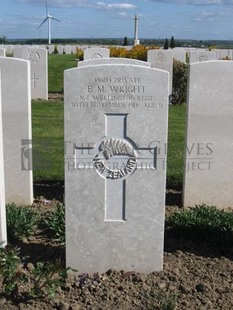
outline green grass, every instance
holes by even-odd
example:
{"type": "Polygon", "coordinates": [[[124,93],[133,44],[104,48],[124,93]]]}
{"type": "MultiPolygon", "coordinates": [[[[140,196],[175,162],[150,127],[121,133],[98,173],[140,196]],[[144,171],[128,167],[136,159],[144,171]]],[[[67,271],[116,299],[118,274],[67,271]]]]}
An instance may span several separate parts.
{"type": "Polygon", "coordinates": [[[182,105],[182,106],[178,105],[176,106],[174,105],[169,107],[169,117],[168,140],[168,144],[167,167],[167,184],[182,184],[184,161],[185,140],[186,112],[186,106],[182,105]]]}
{"type": "Polygon", "coordinates": [[[48,86],[49,92],[62,92],[63,90],[63,78],[64,70],[69,69],[75,67],[77,67],[76,55],[68,55],[64,54],[62,55],[56,54],[52,54],[48,56],[48,86]]]}
{"type": "Polygon", "coordinates": [[[39,214],[34,209],[24,206],[17,206],[13,203],[7,205],[6,208],[7,230],[7,235],[9,240],[20,239],[24,238],[22,237],[27,237],[33,234],[34,230],[35,231],[39,221],[39,214]]]}
{"type": "Polygon", "coordinates": [[[62,102],[56,103],[51,103],[47,101],[42,101],[38,102],[32,102],[32,119],[33,153],[33,170],[34,180],[64,180],[64,127],[63,104],[62,102]]]}
{"type": "Polygon", "coordinates": [[[49,231],[50,231],[52,240],[60,244],[60,245],[64,245],[65,243],[65,209],[64,205],[60,204],[57,204],[55,209],[48,215],[44,221],[45,224],[49,231]]]}
{"type": "Polygon", "coordinates": [[[167,229],[172,229],[174,235],[183,236],[187,237],[193,240],[205,241],[212,244],[216,246],[227,246],[227,245],[232,247],[233,243],[233,212],[227,212],[223,210],[220,210],[213,206],[208,206],[204,204],[202,205],[198,205],[192,208],[179,211],[169,216],[166,220],[166,225],[167,229]]]}

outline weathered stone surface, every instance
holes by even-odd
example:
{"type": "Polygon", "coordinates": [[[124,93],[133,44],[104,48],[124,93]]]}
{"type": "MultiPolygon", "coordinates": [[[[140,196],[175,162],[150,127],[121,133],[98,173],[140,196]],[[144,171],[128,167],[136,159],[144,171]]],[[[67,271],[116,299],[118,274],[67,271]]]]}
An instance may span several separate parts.
{"type": "Polygon", "coordinates": [[[6,246],[7,242],[6,222],[5,199],[5,187],[4,170],[3,151],[3,141],[2,122],[2,112],[1,93],[1,70],[0,73],[0,247],[6,246]]]}
{"type": "Polygon", "coordinates": [[[233,61],[209,61],[190,65],[189,88],[187,122],[186,145],[186,158],[183,197],[183,202],[185,207],[201,204],[213,205],[219,208],[233,207],[233,195],[232,186],[233,182],[232,165],[232,160],[233,146],[232,141],[233,121],[233,108],[232,104],[233,90],[232,86],[233,80],[233,61]]]}
{"type": "Polygon", "coordinates": [[[4,160],[5,183],[6,195],[6,203],[13,203],[29,205],[33,203],[33,187],[32,168],[31,145],[31,103],[30,80],[30,63],[29,61],[5,57],[0,57],[0,67],[2,78],[1,82],[2,96],[3,134],[4,160]]]}

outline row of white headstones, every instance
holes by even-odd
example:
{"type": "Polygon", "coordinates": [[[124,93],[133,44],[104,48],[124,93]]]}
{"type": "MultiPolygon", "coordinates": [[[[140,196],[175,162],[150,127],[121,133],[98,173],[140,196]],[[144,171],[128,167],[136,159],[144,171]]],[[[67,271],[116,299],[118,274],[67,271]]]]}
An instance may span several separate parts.
{"type": "MultiPolygon", "coordinates": [[[[66,247],[67,265],[80,271],[105,271],[110,268],[150,272],[162,269],[163,252],[166,172],[167,129],[168,125],[169,72],[152,67],[150,63],[127,59],[92,57],[95,58],[78,63],[80,67],[64,71],[65,141],[66,146],[65,161],[66,247]]],[[[185,207],[204,203],[222,208],[232,207],[233,200],[232,183],[233,185],[232,158],[233,145],[231,137],[233,124],[232,120],[233,112],[232,101],[233,61],[206,61],[192,64],[189,68],[189,78],[185,158],[184,197],[183,203],[185,207]]],[[[20,205],[31,205],[33,201],[31,114],[31,61],[4,57],[0,57],[1,87],[0,146],[0,204],[0,241],[4,246],[7,240],[6,233],[5,203],[15,202],[20,205]]]]}
{"type": "MultiPolygon", "coordinates": [[[[47,49],[48,54],[52,54],[56,53],[61,54],[76,54],[77,49],[82,49],[84,50],[92,48],[98,48],[101,46],[89,45],[76,45],[48,44],[50,45],[42,44],[38,45],[34,44],[30,45],[25,45],[15,44],[17,45],[10,44],[0,45],[0,50],[4,51],[9,54],[13,54],[14,49],[25,48],[31,48],[36,49],[40,48],[47,49]]],[[[224,58],[232,58],[232,54],[233,50],[229,49],[211,49],[211,51],[205,48],[180,47],[176,47],[178,48],[170,49],[170,53],[172,51],[174,57],[178,56],[178,60],[185,61],[186,57],[186,53],[194,52],[199,54],[203,58],[207,58],[211,57],[212,52],[215,53],[215,61],[224,58]]],[[[134,46],[115,46],[119,48],[124,48],[127,50],[131,50],[134,46]]],[[[102,45],[101,48],[108,48],[110,47],[102,45]]],[[[161,47],[160,50],[164,50],[161,47]]],[[[165,54],[167,51],[165,49],[165,54]]],[[[193,62],[195,61],[190,60],[193,62]]],[[[194,55],[195,58],[195,54],[194,55]]]]}
{"type": "MultiPolygon", "coordinates": [[[[147,60],[151,65],[152,67],[161,69],[170,72],[170,88],[169,93],[172,94],[173,61],[175,59],[185,63],[188,59],[190,63],[212,60],[217,60],[224,57],[232,59],[232,51],[228,49],[227,54],[225,50],[209,51],[200,50],[198,51],[188,51],[180,49],[168,50],[159,50],[149,50],[147,60]]],[[[15,46],[12,50],[13,56],[15,58],[29,60],[31,64],[31,98],[36,99],[38,98],[48,100],[48,50],[45,48],[39,48],[27,46],[15,46]]],[[[110,58],[110,50],[107,48],[84,48],[84,60],[87,60],[101,58],[110,58]]],[[[6,49],[0,47],[0,57],[6,56],[6,49]]]]}

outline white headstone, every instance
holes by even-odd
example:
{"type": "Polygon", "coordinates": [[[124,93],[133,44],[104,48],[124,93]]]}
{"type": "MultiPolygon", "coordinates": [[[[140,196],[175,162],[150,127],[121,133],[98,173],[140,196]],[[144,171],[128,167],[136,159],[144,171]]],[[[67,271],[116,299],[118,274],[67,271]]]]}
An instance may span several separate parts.
{"type": "Polygon", "coordinates": [[[64,50],[64,46],[62,45],[57,45],[57,48],[58,54],[63,54],[64,50]]]}
{"type": "Polygon", "coordinates": [[[231,57],[231,50],[227,49],[220,49],[220,59],[225,59],[226,58],[230,59],[231,57]]]}
{"type": "Polygon", "coordinates": [[[77,48],[77,46],[71,46],[71,52],[72,54],[76,54],[77,48]]]}
{"type": "Polygon", "coordinates": [[[7,243],[7,239],[6,220],[5,201],[5,190],[4,171],[3,150],[3,141],[2,122],[2,113],[1,94],[1,71],[0,74],[0,247],[4,247],[7,243]]]}
{"type": "Polygon", "coordinates": [[[178,49],[174,49],[172,50],[173,56],[173,58],[178,61],[185,63],[186,63],[186,50],[178,49]]]}
{"type": "Polygon", "coordinates": [[[32,99],[36,99],[38,98],[48,100],[48,54],[47,49],[41,48],[24,48],[20,49],[15,49],[14,53],[14,57],[20,58],[22,59],[29,60],[31,64],[31,93],[32,99]]]}
{"type": "Polygon", "coordinates": [[[54,52],[54,50],[55,46],[51,44],[49,45],[48,46],[48,52],[49,54],[53,54],[54,52]]]}
{"type": "Polygon", "coordinates": [[[95,47],[93,48],[88,48],[84,49],[84,60],[96,59],[103,58],[109,58],[110,56],[110,50],[107,48],[101,48],[95,47]]]}
{"type": "Polygon", "coordinates": [[[31,159],[31,105],[30,82],[30,63],[29,61],[5,57],[0,57],[0,67],[2,78],[1,88],[2,90],[2,104],[3,126],[4,165],[6,198],[6,203],[10,203],[14,202],[18,204],[30,205],[33,201],[33,184],[31,159]]]}
{"type": "Polygon", "coordinates": [[[152,68],[155,68],[164,70],[169,72],[170,76],[170,80],[169,95],[173,94],[172,93],[172,89],[173,69],[173,54],[171,50],[166,50],[158,49],[156,50],[149,50],[147,54],[147,60],[151,65],[152,68]]]}
{"type": "Polygon", "coordinates": [[[233,123],[233,108],[232,104],[233,92],[233,61],[209,61],[207,62],[197,63],[190,65],[189,90],[186,143],[186,159],[183,195],[183,202],[185,207],[201,204],[213,205],[219,208],[233,207],[233,195],[232,186],[233,182],[232,163],[233,145],[232,141],[233,123]]]}
{"type": "Polygon", "coordinates": [[[0,57],[6,57],[6,49],[4,48],[0,48],[0,57]]]}
{"type": "Polygon", "coordinates": [[[14,45],[6,45],[6,53],[8,54],[12,54],[13,52],[14,45]]]}
{"type": "Polygon", "coordinates": [[[66,169],[65,176],[66,224],[66,259],[67,265],[84,272],[105,271],[111,268],[118,270],[132,270],[147,272],[162,270],[164,230],[165,188],[166,173],[165,168],[166,154],[158,151],[158,147],[167,143],[168,83],[168,73],[164,71],[141,66],[113,64],[109,65],[88,66],[65,71],[64,82],[65,110],[66,169]]]}
{"type": "Polygon", "coordinates": [[[66,45],[65,44],[64,49],[65,54],[71,54],[71,45],[66,45]]]}
{"type": "Polygon", "coordinates": [[[22,58],[22,53],[23,47],[19,46],[15,46],[13,50],[13,57],[16,58],[22,58]]]}
{"type": "Polygon", "coordinates": [[[191,51],[189,57],[189,61],[190,65],[192,63],[206,61],[212,60],[216,60],[216,53],[213,51],[191,51]]]}
{"type": "Polygon", "coordinates": [[[147,67],[151,67],[150,63],[147,62],[134,59],[124,58],[116,58],[112,57],[110,58],[106,58],[92,59],[78,62],[78,67],[89,66],[105,64],[127,64],[143,66],[147,67]]]}

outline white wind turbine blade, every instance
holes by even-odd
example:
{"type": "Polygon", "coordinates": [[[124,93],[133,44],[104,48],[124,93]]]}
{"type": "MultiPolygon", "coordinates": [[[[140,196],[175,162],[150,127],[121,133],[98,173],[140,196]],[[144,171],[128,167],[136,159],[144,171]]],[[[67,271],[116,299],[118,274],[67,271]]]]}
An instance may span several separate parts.
{"type": "Polygon", "coordinates": [[[50,15],[49,14],[48,9],[47,0],[45,0],[46,12],[46,16],[50,15]]]}
{"type": "Polygon", "coordinates": [[[48,19],[48,17],[46,17],[37,29],[41,28],[41,27],[48,19]]]}
{"type": "Polygon", "coordinates": [[[60,22],[62,21],[51,16],[50,18],[56,21],[60,22]]]}

